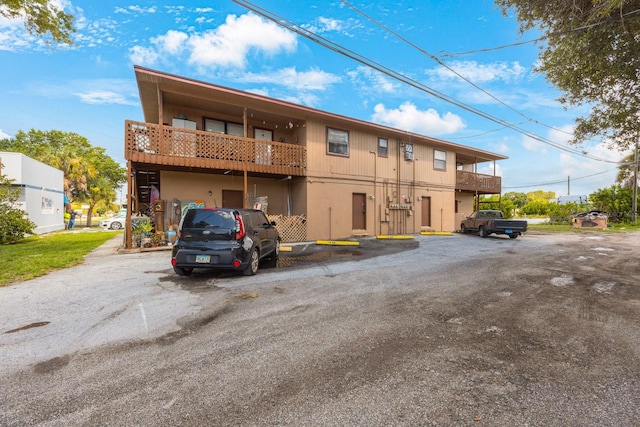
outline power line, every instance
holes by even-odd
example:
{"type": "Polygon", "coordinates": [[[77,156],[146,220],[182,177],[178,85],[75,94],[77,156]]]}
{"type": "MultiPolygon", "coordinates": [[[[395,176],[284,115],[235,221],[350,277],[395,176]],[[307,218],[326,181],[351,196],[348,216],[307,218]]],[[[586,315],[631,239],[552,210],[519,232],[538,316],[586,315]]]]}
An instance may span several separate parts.
{"type": "MultiPolygon", "coordinates": [[[[518,186],[506,186],[502,188],[504,189],[530,188],[539,187],[564,183],[566,182],[566,178],[561,180],[553,181],[542,183],[526,185],[518,186]]],[[[575,178],[571,178],[571,181],[576,181],[600,175],[611,172],[616,169],[611,169],[604,171],[584,176],[575,178]]]]}
{"type": "Polygon", "coordinates": [[[478,53],[482,53],[514,47],[520,46],[522,45],[535,43],[546,39],[553,36],[558,36],[588,29],[624,18],[637,13],[640,13],[640,9],[636,9],[628,12],[618,17],[605,20],[579,27],[574,28],[570,30],[555,32],[550,33],[550,34],[529,40],[505,45],[457,53],[445,53],[442,57],[454,58],[456,57],[470,55],[478,53]]]}
{"type": "Polygon", "coordinates": [[[602,159],[556,143],[524,129],[472,106],[466,104],[454,98],[381,64],[374,61],[345,47],[331,41],[308,30],[285,18],[245,0],[232,0],[236,3],[288,30],[300,35],[330,50],[340,54],[401,82],[472,113],[510,129],[562,151],[599,161],[607,163],[617,163],[607,159],[602,159]]]}
{"type": "Polygon", "coordinates": [[[428,52],[391,29],[372,17],[360,10],[345,0],[340,0],[346,5],[357,13],[410,46],[436,62],[437,64],[446,69],[460,78],[464,81],[504,106],[530,122],[565,134],[573,136],[573,132],[568,132],[564,130],[541,122],[525,114],[514,108],[463,75],[453,68],[449,66],[436,56],[428,52]]]}

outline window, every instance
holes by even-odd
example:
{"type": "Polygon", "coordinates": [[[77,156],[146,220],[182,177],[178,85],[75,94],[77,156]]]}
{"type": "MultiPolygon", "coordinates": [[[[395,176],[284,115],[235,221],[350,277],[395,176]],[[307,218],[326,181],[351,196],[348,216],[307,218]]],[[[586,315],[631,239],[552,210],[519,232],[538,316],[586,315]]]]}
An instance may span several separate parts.
{"type": "Polygon", "coordinates": [[[434,169],[437,170],[446,170],[446,152],[438,150],[434,150],[434,169]]]}
{"type": "Polygon", "coordinates": [[[384,138],[378,138],[378,155],[381,157],[387,157],[388,155],[388,140],[384,138]]]}
{"type": "Polygon", "coordinates": [[[231,135],[238,136],[244,136],[244,126],[241,124],[205,118],[204,120],[205,130],[211,132],[231,135]]]}
{"type": "Polygon", "coordinates": [[[327,129],[327,149],[328,153],[333,154],[345,156],[349,156],[349,133],[346,131],[328,128],[327,129]]]}

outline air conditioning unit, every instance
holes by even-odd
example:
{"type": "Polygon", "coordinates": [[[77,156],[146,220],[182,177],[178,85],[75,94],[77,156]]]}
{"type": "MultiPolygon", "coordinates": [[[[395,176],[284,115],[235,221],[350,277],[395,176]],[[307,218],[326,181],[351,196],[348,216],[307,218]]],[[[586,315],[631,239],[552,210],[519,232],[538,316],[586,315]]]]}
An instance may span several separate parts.
{"type": "Polygon", "coordinates": [[[414,160],[413,149],[413,144],[405,144],[404,149],[405,156],[405,160],[412,161],[410,160],[414,160]]]}

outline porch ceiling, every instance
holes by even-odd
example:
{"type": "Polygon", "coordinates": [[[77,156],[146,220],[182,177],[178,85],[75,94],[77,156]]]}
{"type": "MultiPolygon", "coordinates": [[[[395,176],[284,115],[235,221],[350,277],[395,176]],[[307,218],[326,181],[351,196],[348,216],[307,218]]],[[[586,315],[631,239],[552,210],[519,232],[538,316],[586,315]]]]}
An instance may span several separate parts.
{"type": "Polygon", "coordinates": [[[241,93],[217,86],[175,76],[151,75],[147,72],[142,73],[136,69],[136,75],[145,123],[159,123],[159,92],[165,103],[209,112],[213,115],[217,113],[238,117],[238,122],[242,122],[244,110],[246,107],[248,116],[271,123],[276,123],[300,125],[304,123],[306,119],[304,112],[287,104],[276,102],[266,103],[264,98],[257,99],[246,93],[241,93]]]}

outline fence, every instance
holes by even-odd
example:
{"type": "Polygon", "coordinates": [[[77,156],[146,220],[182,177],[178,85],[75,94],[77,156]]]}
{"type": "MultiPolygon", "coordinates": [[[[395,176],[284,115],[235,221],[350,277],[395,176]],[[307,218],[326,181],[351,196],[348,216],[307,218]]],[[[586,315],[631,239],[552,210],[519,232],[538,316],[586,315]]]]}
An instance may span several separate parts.
{"type": "Polygon", "coordinates": [[[289,216],[279,215],[268,215],[269,221],[275,221],[276,227],[280,235],[282,243],[302,242],[307,240],[307,221],[306,216],[302,215],[289,216]]]}

